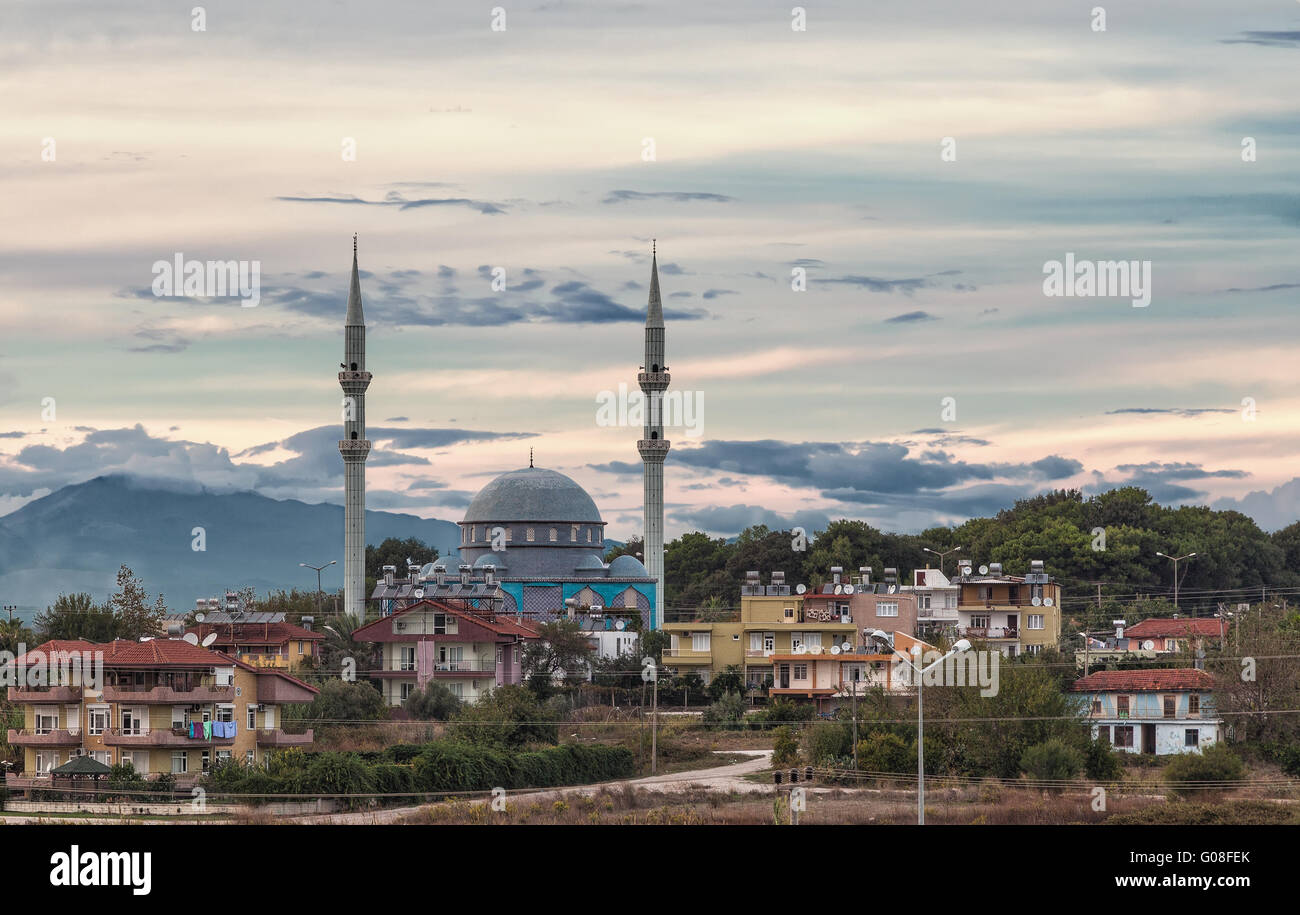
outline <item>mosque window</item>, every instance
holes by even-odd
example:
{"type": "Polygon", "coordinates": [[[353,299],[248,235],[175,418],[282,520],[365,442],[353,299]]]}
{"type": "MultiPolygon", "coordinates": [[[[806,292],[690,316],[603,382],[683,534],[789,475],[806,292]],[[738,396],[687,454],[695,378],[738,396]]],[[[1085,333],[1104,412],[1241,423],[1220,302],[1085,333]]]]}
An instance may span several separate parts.
{"type": "Polygon", "coordinates": [[[526,540],[529,542],[534,542],[535,538],[535,529],[530,527],[526,529],[526,540]]]}
{"type": "Polygon", "coordinates": [[[470,538],[471,542],[477,542],[477,537],[478,529],[476,525],[471,527],[471,536],[470,538]]]}
{"type": "Polygon", "coordinates": [[[579,529],[578,525],[572,525],[571,528],[570,538],[570,542],[576,542],[578,539],[578,533],[579,529]]]}
{"type": "Polygon", "coordinates": [[[549,542],[558,542],[558,533],[557,529],[552,527],[549,531],[549,542]]]}
{"type": "Polygon", "coordinates": [[[637,592],[632,588],[628,588],[624,593],[624,607],[627,609],[636,609],[638,605],[636,597],[637,592]]]}
{"type": "Polygon", "coordinates": [[[588,543],[592,543],[592,530],[589,526],[586,531],[586,539],[588,543]]]}
{"type": "Polygon", "coordinates": [[[505,527],[505,542],[512,542],[513,527],[505,527]]]}
{"type": "Polygon", "coordinates": [[[652,431],[651,435],[651,439],[653,440],[658,438],[658,432],[656,431],[652,431]]]}

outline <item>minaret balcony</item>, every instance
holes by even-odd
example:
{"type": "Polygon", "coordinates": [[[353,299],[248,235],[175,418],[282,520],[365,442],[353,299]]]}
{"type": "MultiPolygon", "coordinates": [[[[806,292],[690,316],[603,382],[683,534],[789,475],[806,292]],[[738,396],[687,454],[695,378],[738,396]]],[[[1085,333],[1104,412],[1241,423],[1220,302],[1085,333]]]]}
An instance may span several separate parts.
{"type": "Polygon", "coordinates": [[[644,440],[637,441],[637,448],[642,457],[653,460],[657,457],[661,462],[670,449],[671,445],[669,441],[661,439],[656,439],[644,440]]]}
{"type": "Polygon", "coordinates": [[[372,379],[372,373],[365,371],[351,371],[345,370],[338,373],[339,382],[345,393],[352,394],[364,394],[372,379]]]}
{"type": "Polygon", "coordinates": [[[359,439],[350,439],[348,440],[339,440],[338,447],[344,461],[364,461],[371,449],[371,440],[359,439]]]}
{"type": "Polygon", "coordinates": [[[670,373],[666,372],[640,372],[638,375],[638,383],[642,390],[662,390],[669,386],[671,378],[670,373]]]}

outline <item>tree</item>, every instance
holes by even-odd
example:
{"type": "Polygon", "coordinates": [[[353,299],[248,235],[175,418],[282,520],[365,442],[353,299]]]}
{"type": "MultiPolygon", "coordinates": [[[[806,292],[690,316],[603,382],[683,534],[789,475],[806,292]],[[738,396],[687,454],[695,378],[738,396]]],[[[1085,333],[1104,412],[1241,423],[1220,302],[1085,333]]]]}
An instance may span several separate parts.
{"type": "Polygon", "coordinates": [[[438,556],[437,549],[414,537],[403,539],[389,537],[376,546],[367,544],[365,558],[365,570],[367,578],[376,580],[382,577],[382,565],[396,565],[398,577],[405,577],[409,560],[422,566],[435,560],[438,556]]]}
{"type": "Polygon", "coordinates": [[[53,604],[35,616],[34,621],[39,640],[84,640],[99,643],[110,641],[117,637],[118,625],[113,611],[107,606],[96,605],[90,595],[85,593],[60,594],[53,604]]]}
{"type": "Polygon", "coordinates": [[[1053,738],[1028,748],[1021,757],[1020,766],[1022,772],[1039,781],[1059,782],[1074,779],[1082,769],[1085,761],[1084,756],[1079,750],[1059,738],[1053,738]]]}
{"type": "Polygon", "coordinates": [[[19,652],[20,646],[35,647],[36,641],[36,634],[25,625],[21,619],[5,619],[0,621],[0,651],[6,651],[16,656],[19,652]]]}
{"type": "Polygon", "coordinates": [[[575,620],[561,619],[540,624],[539,628],[540,638],[525,645],[522,661],[522,672],[530,683],[536,678],[549,682],[562,673],[566,682],[571,685],[584,680],[591,669],[591,662],[594,652],[590,639],[575,620]]]}
{"type": "Polygon", "coordinates": [[[446,721],[453,717],[461,707],[461,701],[443,684],[436,680],[430,680],[423,689],[413,692],[403,704],[403,708],[414,718],[422,720],[433,720],[446,721]]]}
{"type": "Polygon", "coordinates": [[[147,593],[142,583],[127,566],[122,565],[117,574],[117,591],[110,597],[108,605],[118,620],[116,638],[137,640],[143,636],[158,636],[161,632],[163,618],[169,613],[161,592],[150,606],[147,593]]]}
{"type": "Polygon", "coordinates": [[[450,727],[450,736],[470,743],[516,749],[530,743],[543,743],[554,744],[558,742],[558,730],[554,722],[546,720],[541,703],[531,691],[521,685],[506,685],[490,691],[474,704],[463,706],[450,727]]]}
{"type": "Polygon", "coordinates": [[[1223,743],[1215,743],[1199,753],[1186,753],[1177,755],[1166,767],[1163,775],[1172,792],[1178,797],[1200,800],[1213,799],[1244,777],[1244,766],[1240,758],[1223,743]]]}
{"type": "Polygon", "coordinates": [[[300,720],[319,723],[323,725],[351,725],[361,721],[373,721],[388,718],[389,710],[380,693],[368,683],[350,682],[332,678],[324,681],[320,688],[320,692],[311,703],[304,706],[289,706],[297,712],[292,716],[300,720]]]}
{"type": "Polygon", "coordinates": [[[738,665],[728,665],[724,670],[715,674],[705,690],[712,701],[717,702],[722,695],[729,693],[743,694],[746,686],[743,673],[738,665]]]}

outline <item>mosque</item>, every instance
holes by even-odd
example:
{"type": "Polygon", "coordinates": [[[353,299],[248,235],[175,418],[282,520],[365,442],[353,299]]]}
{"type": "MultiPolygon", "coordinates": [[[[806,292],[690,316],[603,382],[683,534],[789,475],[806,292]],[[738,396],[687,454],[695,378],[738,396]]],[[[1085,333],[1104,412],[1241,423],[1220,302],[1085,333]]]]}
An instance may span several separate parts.
{"type": "MultiPolygon", "coordinates": [[[[370,599],[384,616],[421,599],[453,599],[532,621],[545,621],[577,611],[602,613],[611,626],[617,617],[639,616],[642,628],[660,628],[663,619],[662,466],[670,443],[663,439],[661,397],[670,380],[663,361],[664,329],[657,271],[657,256],[653,256],[645,336],[646,362],[638,376],[642,390],[649,395],[642,440],[637,442],[645,470],[645,564],[630,554],[605,563],[605,523],[594,500],[577,482],[559,471],[534,466],[531,453],[528,467],[502,473],[477,492],[460,523],[459,556],[442,557],[398,579],[396,567],[387,566],[370,599]]],[[[358,620],[364,615],[364,512],[364,463],[370,447],[364,433],[364,385],[369,386],[370,373],[364,371],[364,333],[355,333],[363,319],[355,249],[348,313],[344,371],[339,373],[346,394],[362,403],[345,425],[346,438],[339,443],[347,472],[345,481],[345,607],[356,607],[358,620]]]]}

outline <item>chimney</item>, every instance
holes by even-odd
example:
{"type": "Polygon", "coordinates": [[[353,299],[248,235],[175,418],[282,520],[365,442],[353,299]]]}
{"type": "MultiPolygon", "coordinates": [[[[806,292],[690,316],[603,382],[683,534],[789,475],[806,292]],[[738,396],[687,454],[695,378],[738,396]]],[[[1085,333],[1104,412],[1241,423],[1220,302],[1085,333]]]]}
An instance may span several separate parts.
{"type": "Polygon", "coordinates": [[[395,582],[396,567],[393,565],[384,565],[382,569],[384,582],[386,587],[391,588],[394,586],[395,582]]]}
{"type": "Polygon", "coordinates": [[[832,577],[832,583],[836,585],[842,584],[842,578],[843,568],[838,566],[833,566],[830,570],[832,577]]]}
{"type": "Polygon", "coordinates": [[[461,564],[459,568],[460,583],[462,587],[469,587],[471,574],[471,566],[467,564],[461,564]]]}
{"type": "Polygon", "coordinates": [[[309,631],[313,631],[314,620],[314,616],[302,616],[300,622],[301,627],[309,631]]]}

